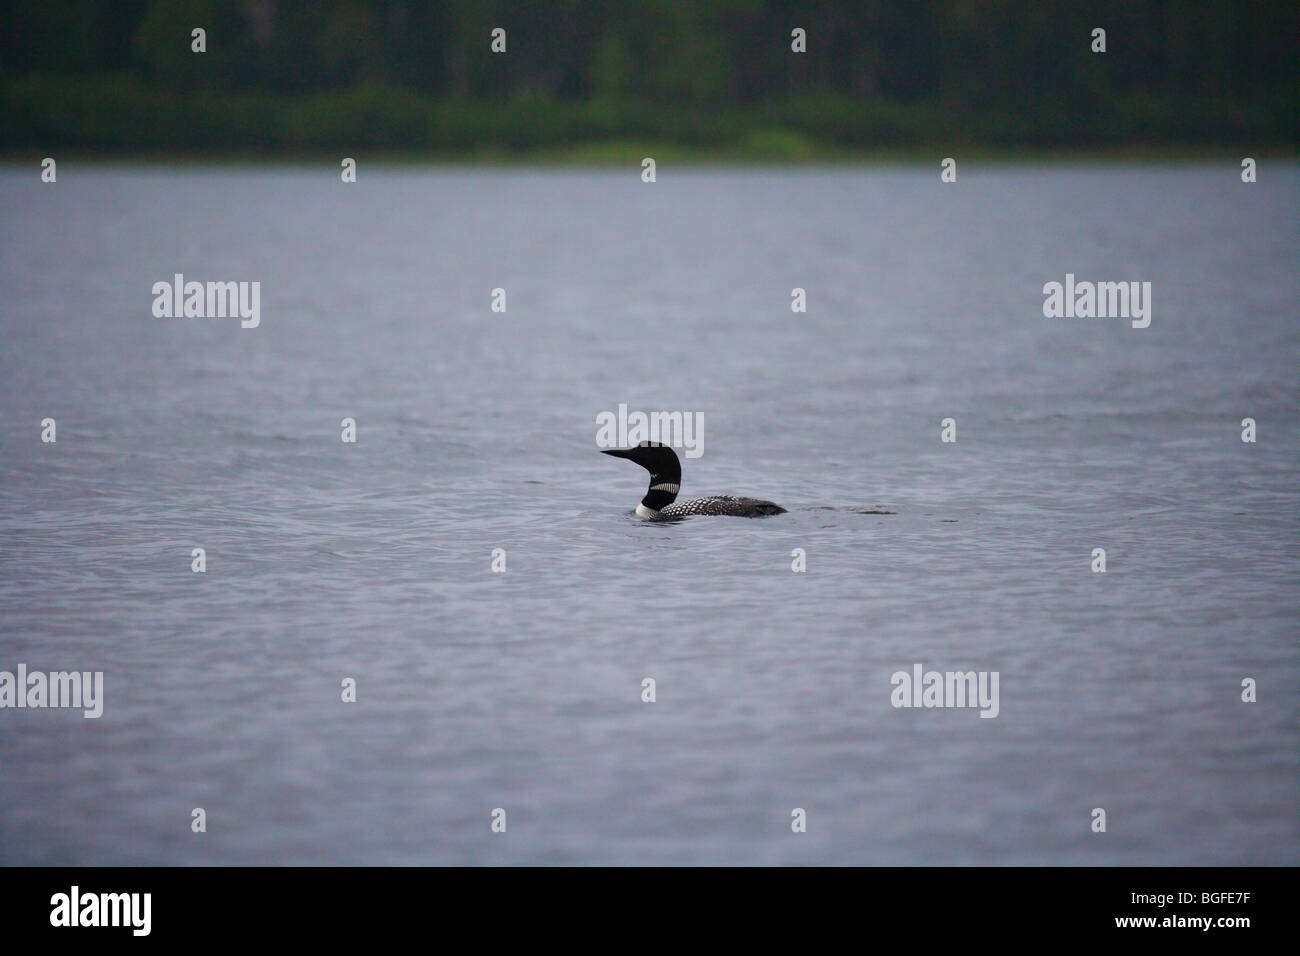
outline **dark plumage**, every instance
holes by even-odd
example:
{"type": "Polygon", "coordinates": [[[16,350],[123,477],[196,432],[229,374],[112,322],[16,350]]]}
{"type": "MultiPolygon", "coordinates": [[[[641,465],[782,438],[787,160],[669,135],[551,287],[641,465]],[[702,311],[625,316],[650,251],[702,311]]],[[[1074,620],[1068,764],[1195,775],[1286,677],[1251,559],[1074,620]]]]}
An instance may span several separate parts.
{"type": "Polygon", "coordinates": [[[671,517],[695,515],[760,516],[785,513],[785,509],[769,501],[745,497],[722,495],[677,501],[659,510],[660,516],[671,517]]]}
{"type": "Polygon", "coordinates": [[[650,520],[702,515],[757,517],[785,513],[786,509],[766,500],[729,495],[714,496],[676,501],[681,479],[680,461],[672,448],[657,442],[644,441],[632,448],[603,450],[605,454],[628,459],[640,464],[650,472],[650,486],[637,511],[637,516],[650,520]]]}

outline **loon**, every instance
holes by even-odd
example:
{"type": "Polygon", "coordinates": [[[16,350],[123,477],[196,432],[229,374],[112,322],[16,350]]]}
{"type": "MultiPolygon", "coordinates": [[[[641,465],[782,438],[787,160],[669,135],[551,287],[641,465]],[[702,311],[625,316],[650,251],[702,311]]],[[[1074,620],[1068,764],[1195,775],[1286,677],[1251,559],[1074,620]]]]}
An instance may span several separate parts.
{"type": "Polygon", "coordinates": [[[680,461],[672,448],[659,442],[642,441],[639,445],[626,449],[605,449],[602,453],[631,460],[650,471],[649,489],[635,510],[637,517],[648,520],[676,518],[694,515],[716,515],[753,517],[787,513],[785,509],[769,501],[728,495],[714,496],[676,501],[681,479],[680,461]]]}

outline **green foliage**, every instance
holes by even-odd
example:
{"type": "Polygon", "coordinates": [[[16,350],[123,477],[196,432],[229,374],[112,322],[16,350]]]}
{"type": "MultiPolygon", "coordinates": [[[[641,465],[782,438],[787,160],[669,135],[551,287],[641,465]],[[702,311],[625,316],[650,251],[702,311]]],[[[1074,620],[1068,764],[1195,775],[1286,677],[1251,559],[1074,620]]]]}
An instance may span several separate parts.
{"type": "Polygon", "coordinates": [[[1294,44],[1300,13],[1294,0],[1184,4],[1093,0],[854,0],[807,0],[797,6],[775,0],[718,0],[704,5],[667,0],[283,0],[46,0],[40,4],[0,3],[0,150],[73,148],[119,152],[384,150],[476,155],[549,153],[598,157],[634,144],[790,160],[917,145],[1013,147],[1118,147],[1148,144],[1295,146],[1299,73],[1294,44]],[[1095,55],[1088,47],[1093,26],[1107,29],[1108,53],[1095,55]],[[508,51],[497,56],[489,50],[490,30],[507,29],[508,51]],[[791,53],[790,30],[807,30],[808,53],[791,53]],[[190,30],[206,29],[208,53],[191,53],[190,30]]]}

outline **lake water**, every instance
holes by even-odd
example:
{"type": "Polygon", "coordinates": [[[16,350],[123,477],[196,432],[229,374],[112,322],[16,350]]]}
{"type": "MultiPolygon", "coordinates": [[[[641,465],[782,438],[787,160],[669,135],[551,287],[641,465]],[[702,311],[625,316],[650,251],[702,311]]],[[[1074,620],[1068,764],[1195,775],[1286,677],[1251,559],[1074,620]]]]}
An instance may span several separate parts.
{"type": "Polygon", "coordinates": [[[654,185],[628,170],[361,168],[357,184],[341,184],[338,167],[86,167],[65,161],[51,186],[34,165],[0,171],[0,669],[103,671],[104,716],[54,709],[0,709],[0,861],[10,864],[708,864],[1295,864],[1300,862],[1297,333],[1299,165],[1263,161],[1258,184],[1242,184],[1236,165],[960,165],[958,183],[940,184],[938,167],[661,169],[654,185]],[[731,492],[771,498],[790,510],[773,518],[641,523],[629,515],[647,485],[641,468],[597,453],[596,416],[619,406],[702,415],[704,455],[683,461],[683,496],[731,492]],[[155,318],[151,286],[178,273],[199,281],[260,281],[260,327],[242,330],[237,318],[155,318]],[[891,674],[924,669],[999,673],[999,712],[892,707],[891,674]],[[1149,280],[1152,321],[1043,317],[1044,283],[1149,280]],[[792,288],[806,289],[807,313],[791,312],[792,288]],[[191,833],[192,809],[206,810],[207,833],[191,833]],[[1241,701],[1244,678],[1257,680],[1257,703],[1241,701]],[[792,833],[793,808],[806,810],[807,833],[792,833]],[[506,810],[507,832],[491,832],[493,808],[506,810]],[[941,442],[942,419],[955,419],[956,443],[941,442]],[[1257,421],[1257,442],[1240,440],[1245,417],[1257,421]]]}

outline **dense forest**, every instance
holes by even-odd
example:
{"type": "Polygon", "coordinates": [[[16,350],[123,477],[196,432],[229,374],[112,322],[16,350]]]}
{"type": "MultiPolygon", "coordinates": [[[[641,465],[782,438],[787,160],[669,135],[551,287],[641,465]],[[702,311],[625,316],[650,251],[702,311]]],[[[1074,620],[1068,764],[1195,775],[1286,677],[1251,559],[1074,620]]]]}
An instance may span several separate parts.
{"type": "Polygon", "coordinates": [[[0,4],[0,150],[65,149],[110,152],[301,152],[364,149],[448,155],[574,151],[592,156],[633,143],[724,154],[802,158],[932,145],[1030,148],[1259,147],[1292,150],[1296,142],[1300,2],[1116,0],[713,0],[296,0],[3,0],[0,4]],[[806,53],[792,50],[796,27],[806,33],[806,53]],[[495,28],[504,29],[504,53],[490,49],[495,28]],[[193,29],[203,28],[205,52],[192,51],[193,29]],[[1095,28],[1105,29],[1105,52],[1095,52],[1095,28]]]}

